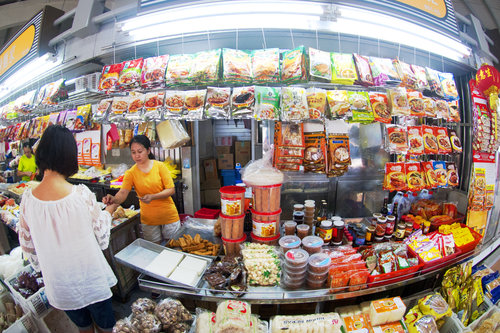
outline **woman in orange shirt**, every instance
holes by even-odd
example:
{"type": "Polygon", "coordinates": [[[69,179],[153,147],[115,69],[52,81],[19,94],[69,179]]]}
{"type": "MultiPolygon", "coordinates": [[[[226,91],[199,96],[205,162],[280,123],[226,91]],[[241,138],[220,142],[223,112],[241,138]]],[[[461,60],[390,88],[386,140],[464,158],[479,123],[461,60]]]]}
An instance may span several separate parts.
{"type": "Polygon", "coordinates": [[[126,171],[121,188],[115,196],[109,194],[103,198],[103,203],[108,204],[120,204],[124,202],[133,187],[137,194],[140,201],[140,209],[143,237],[147,240],[158,243],[165,239],[170,239],[180,227],[179,215],[171,196],[175,193],[174,183],[166,166],[162,163],[153,159],[150,140],[145,135],[137,135],[131,140],[130,144],[131,156],[135,163],[133,167],[126,171]]]}

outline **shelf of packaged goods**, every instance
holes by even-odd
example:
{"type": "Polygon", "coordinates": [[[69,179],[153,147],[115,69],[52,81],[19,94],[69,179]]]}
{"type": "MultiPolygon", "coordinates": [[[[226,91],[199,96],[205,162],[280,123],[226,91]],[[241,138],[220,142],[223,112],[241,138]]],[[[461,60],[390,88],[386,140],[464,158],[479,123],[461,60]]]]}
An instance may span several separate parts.
{"type": "Polygon", "coordinates": [[[376,286],[368,288],[366,284],[355,286],[350,286],[351,289],[360,288],[359,290],[344,290],[349,287],[337,288],[337,290],[325,289],[312,289],[286,290],[278,286],[270,287],[254,287],[250,286],[246,292],[230,292],[210,289],[205,280],[197,290],[189,290],[185,289],[159,281],[146,275],[141,274],[138,279],[140,288],[144,290],[176,297],[181,297],[207,301],[217,301],[221,299],[237,298],[255,304],[286,304],[320,302],[351,298],[377,293],[401,287],[431,278],[444,271],[455,264],[468,260],[481,253],[480,248],[474,251],[459,255],[448,262],[447,265],[435,270],[424,273],[420,271],[416,273],[410,273],[406,279],[402,280],[403,276],[394,277],[395,282],[390,283],[390,279],[384,281],[384,285],[376,286]]]}

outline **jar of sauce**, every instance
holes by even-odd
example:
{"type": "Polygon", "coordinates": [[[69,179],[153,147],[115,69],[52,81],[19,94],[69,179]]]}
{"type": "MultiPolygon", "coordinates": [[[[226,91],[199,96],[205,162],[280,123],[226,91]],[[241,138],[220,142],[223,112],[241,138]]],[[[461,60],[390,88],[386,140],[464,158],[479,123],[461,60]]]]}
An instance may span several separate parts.
{"type": "Polygon", "coordinates": [[[388,217],[387,215],[387,220],[385,234],[386,238],[391,238],[394,232],[396,220],[395,216],[391,215],[389,215],[388,217]],[[388,236],[390,237],[387,237],[388,236]]]}
{"type": "Polygon", "coordinates": [[[335,245],[341,245],[344,232],[345,224],[342,220],[337,220],[333,222],[332,239],[332,243],[335,245]]]}
{"type": "Polygon", "coordinates": [[[323,239],[324,243],[325,244],[329,244],[332,239],[333,231],[333,226],[332,221],[326,220],[322,221],[318,229],[318,236],[323,239]]]}
{"type": "Polygon", "coordinates": [[[365,241],[366,244],[370,244],[372,243],[375,236],[375,232],[376,228],[374,225],[369,225],[366,230],[365,241]]]}
{"type": "Polygon", "coordinates": [[[405,229],[406,227],[404,223],[399,223],[396,230],[395,235],[395,240],[398,241],[402,241],[405,237],[405,229]]]}
{"type": "Polygon", "coordinates": [[[376,228],[375,233],[377,237],[384,237],[386,231],[387,219],[387,218],[382,216],[378,218],[376,228]]]}

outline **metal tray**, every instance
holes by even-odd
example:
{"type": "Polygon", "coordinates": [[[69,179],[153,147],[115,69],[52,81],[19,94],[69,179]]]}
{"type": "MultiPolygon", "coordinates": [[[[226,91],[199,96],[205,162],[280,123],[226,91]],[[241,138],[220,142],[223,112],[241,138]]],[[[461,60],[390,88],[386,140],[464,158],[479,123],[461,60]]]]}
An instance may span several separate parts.
{"type": "MultiPolygon", "coordinates": [[[[222,245],[222,241],[220,237],[217,237],[213,235],[214,226],[217,220],[207,219],[192,218],[188,218],[183,224],[179,230],[173,235],[172,239],[177,240],[184,235],[189,235],[193,237],[198,234],[203,238],[215,244],[220,244],[219,252],[214,256],[200,256],[203,257],[215,259],[220,254],[223,249],[222,245]]],[[[172,249],[183,253],[187,253],[180,250],[181,249],[172,248],[172,249]]]]}
{"type": "Polygon", "coordinates": [[[151,272],[146,269],[149,264],[155,259],[157,255],[163,251],[179,252],[139,238],[137,239],[115,255],[117,261],[122,264],[138,271],[174,286],[188,289],[197,290],[206,270],[212,264],[212,259],[205,256],[200,256],[182,252],[183,255],[207,261],[207,265],[205,269],[200,275],[194,286],[177,282],[169,279],[168,278],[151,272]]]}

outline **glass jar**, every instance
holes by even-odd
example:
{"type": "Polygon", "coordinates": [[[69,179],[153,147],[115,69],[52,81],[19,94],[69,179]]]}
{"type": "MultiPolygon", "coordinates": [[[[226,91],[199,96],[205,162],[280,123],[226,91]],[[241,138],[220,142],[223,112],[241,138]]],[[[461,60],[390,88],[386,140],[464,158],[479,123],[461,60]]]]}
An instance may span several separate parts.
{"type": "Polygon", "coordinates": [[[395,216],[390,215],[388,216],[387,217],[387,221],[386,225],[385,236],[389,236],[389,238],[393,236],[396,220],[395,216]]]}
{"type": "Polygon", "coordinates": [[[322,221],[318,229],[318,236],[323,239],[324,243],[327,244],[332,240],[332,236],[333,232],[332,228],[332,221],[326,220],[322,221]]]}
{"type": "Polygon", "coordinates": [[[366,230],[365,241],[366,244],[371,244],[373,241],[374,236],[375,238],[375,233],[376,227],[373,225],[369,225],[366,230]]]}
{"type": "Polygon", "coordinates": [[[385,235],[387,222],[387,218],[382,216],[378,218],[376,228],[375,233],[377,237],[382,237],[385,235]]]}
{"type": "Polygon", "coordinates": [[[399,223],[396,230],[395,235],[395,240],[398,241],[402,241],[405,237],[405,229],[406,227],[404,223],[399,223]]]}
{"type": "Polygon", "coordinates": [[[407,222],[405,226],[405,237],[407,237],[412,234],[413,230],[413,223],[411,222],[407,222]]]}
{"type": "Polygon", "coordinates": [[[344,232],[345,224],[342,220],[337,220],[333,222],[332,238],[332,242],[335,244],[333,245],[341,245],[344,232]]]}

